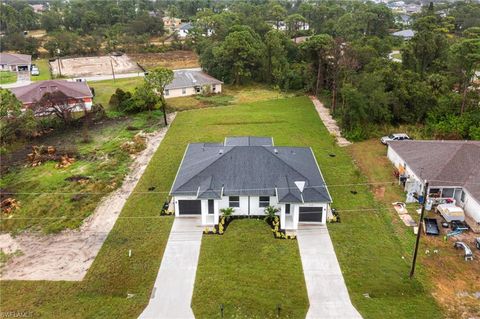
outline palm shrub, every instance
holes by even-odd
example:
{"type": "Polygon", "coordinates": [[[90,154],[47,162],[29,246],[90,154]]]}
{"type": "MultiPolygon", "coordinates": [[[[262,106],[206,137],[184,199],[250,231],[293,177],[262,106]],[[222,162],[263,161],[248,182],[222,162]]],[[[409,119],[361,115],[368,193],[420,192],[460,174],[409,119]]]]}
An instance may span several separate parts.
{"type": "Polygon", "coordinates": [[[235,209],[231,207],[226,207],[228,208],[224,208],[220,209],[220,211],[225,218],[229,218],[234,213],[235,209]]]}
{"type": "Polygon", "coordinates": [[[267,206],[264,211],[267,216],[267,219],[271,221],[276,217],[276,213],[280,210],[278,208],[271,206],[267,206]]]}

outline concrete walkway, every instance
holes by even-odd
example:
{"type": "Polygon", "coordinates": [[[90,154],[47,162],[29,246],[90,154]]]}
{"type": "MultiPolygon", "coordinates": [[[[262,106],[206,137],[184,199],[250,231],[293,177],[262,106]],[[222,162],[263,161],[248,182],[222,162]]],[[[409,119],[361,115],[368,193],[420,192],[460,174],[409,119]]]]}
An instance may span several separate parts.
{"type": "Polygon", "coordinates": [[[330,110],[323,105],[315,96],[310,96],[310,97],[322,121],[329,132],[331,134],[335,136],[337,144],[342,147],[347,146],[351,144],[351,142],[341,136],[341,132],[336,121],[333,118],[330,113],[330,110]]]}
{"type": "Polygon", "coordinates": [[[346,285],[343,278],[328,231],[327,227],[323,225],[299,225],[297,232],[297,236],[310,305],[306,318],[309,319],[347,319],[362,318],[351,303],[346,285]]]}
{"type": "Polygon", "coordinates": [[[148,305],[139,318],[143,319],[147,318],[164,319],[186,319],[195,318],[191,307],[191,303],[200,249],[203,229],[200,225],[201,223],[200,217],[193,217],[191,218],[175,218],[165,250],[158,275],[153,288],[150,301],[148,305]]]}

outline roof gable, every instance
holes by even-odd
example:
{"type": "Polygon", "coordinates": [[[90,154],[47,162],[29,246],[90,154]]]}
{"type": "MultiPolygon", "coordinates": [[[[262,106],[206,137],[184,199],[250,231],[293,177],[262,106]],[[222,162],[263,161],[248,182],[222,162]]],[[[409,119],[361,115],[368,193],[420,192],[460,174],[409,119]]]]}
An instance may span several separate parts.
{"type": "Polygon", "coordinates": [[[45,93],[50,92],[60,91],[70,98],[89,98],[93,97],[92,93],[86,82],[73,82],[62,80],[49,80],[45,81],[40,81],[24,86],[10,89],[21,102],[26,103],[33,103],[40,100],[45,93]]]}

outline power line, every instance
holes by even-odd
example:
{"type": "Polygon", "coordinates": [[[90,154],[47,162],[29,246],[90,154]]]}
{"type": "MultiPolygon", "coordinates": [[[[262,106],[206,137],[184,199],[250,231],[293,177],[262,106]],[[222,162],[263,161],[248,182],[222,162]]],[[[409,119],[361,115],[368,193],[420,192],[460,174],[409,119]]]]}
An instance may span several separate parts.
{"type": "MultiPolygon", "coordinates": [[[[374,182],[354,183],[323,185],[305,186],[304,189],[318,189],[339,187],[362,186],[373,186],[378,185],[395,186],[399,183],[396,181],[384,181],[380,182],[374,182]]],[[[0,194],[9,195],[40,195],[44,194],[61,195],[101,195],[112,194],[119,189],[108,192],[36,192],[3,192],[0,194]]],[[[228,192],[257,191],[264,191],[287,190],[295,190],[299,189],[293,186],[291,187],[276,187],[254,188],[232,189],[228,189],[228,192]]],[[[133,191],[129,194],[169,194],[171,191],[157,191],[153,190],[151,191],[133,191]]],[[[174,193],[182,193],[189,194],[196,193],[196,191],[192,190],[190,191],[177,191],[174,193]]],[[[433,180],[437,182],[450,183],[459,183],[452,181],[445,181],[433,180]]],[[[220,192],[225,189],[221,188],[219,189],[211,189],[211,191],[220,192]]],[[[480,183],[468,183],[471,184],[480,185],[480,183]]],[[[437,186],[441,188],[441,185],[437,186]]]]}

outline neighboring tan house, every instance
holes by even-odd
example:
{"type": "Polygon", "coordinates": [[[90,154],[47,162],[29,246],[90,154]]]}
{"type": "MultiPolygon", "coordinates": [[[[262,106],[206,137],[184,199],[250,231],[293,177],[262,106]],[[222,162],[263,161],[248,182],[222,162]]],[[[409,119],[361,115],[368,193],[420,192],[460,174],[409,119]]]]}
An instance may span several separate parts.
{"type": "Polygon", "coordinates": [[[163,21],[165,30],[175,31],[176,30],[180,27],[181,23],[181,19],[170,17],[163,17],[162,19],[163,21]]]}
{"type": "Polygon", "coordinates": [[[218,224],[222,208],[233,207],[235,210],[233,215],[252,216],[264,216],[266,206],[273,206],[279,209],[281,229],[296,230],[299,223],[314,223],[325,224],[330,211],[332,200],[313,152],[310,147],[294,147],[274,146],[273,137],[226,137],[224,143],[193,143],[188,145],[170,192],[177,217],[197,215],[201,217],[202,225],[214,225],[218,224]]]}
{"type": "Polygon", "coordinates": [[[443,199],[453,199],[456,205],[464,209],[466,221],[472,229],[480,229],[480,141],[447,141],[433,140],[417,141],[406,140],[389,142],[387,156],[399,172],[399,178],[402,183],[407,194],[407,202],[412,202],[423,193],[425,180],[429,181],[429,188],[427,192],[429,200],[441,201],[443,199]]]}
{"type": "Polygon", "coordinates": [[[45,93],[49,92],[51,93],[59,91],[66,95],[69,99],[68,103],[72,106],[78,105],[79,106],[71,111],[76,112],[87,111],[91,110],[93,99],[93,95],[86,82],[77,82],[62,80],[47,80],[45,81],[39,81],[25,86],[13,88],[10,89],[13,94],[22,102],[25,109],[31,107],[43,97],[45,93]]]}
{"type": "Polygon", "coordinates": [[[30,72],[31,64],[31,55],[11,53],[0,53],[0,70],[4,71],[21,72],[30,72]]]}
{"type": "Polygon", "coordinates": [[[221,93],[223,82],[214,78],[202,71],[194,70],[179,70],[174,72],[174,78],[172,82],[165,87],[165,93],[164,91],[165,98],[188,96],[205,93],[221,93]]]}
{"type": "Polygon", "coordinates": [[[41,4],[32,4],[31,3],[30,8],[31,6],[34,12],[39,14],[43,13],[46,9],[45,5],[41,4]]]}

